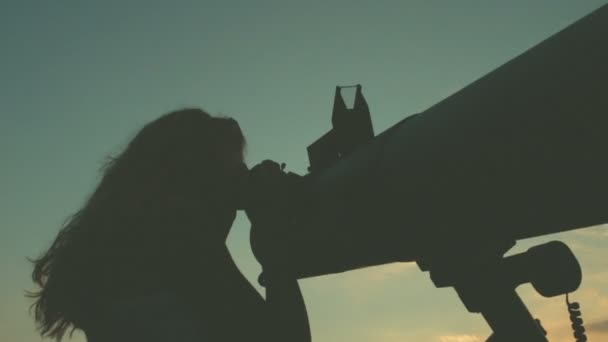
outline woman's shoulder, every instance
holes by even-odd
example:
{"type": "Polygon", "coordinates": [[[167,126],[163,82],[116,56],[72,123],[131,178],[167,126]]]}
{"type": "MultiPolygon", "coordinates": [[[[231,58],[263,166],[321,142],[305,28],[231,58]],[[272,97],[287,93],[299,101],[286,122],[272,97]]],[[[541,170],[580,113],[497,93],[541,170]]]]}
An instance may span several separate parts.
{"type": "Polygon", "coordinates": [[[211,323],[201,318],[180,296],[170,293],[150,293],[136,296],[109,301],[100,306],[96,312],[94,319],[90,320],[84,329],[88,342],[123,341],[177,341],[184,342],[205,341],[213,336],[211,323]]]}
{"type": "Polygon", "coordinates": [[[84,329],[88,342],[104,342],[108,341],[123,342],[145,341],[154,342],[174,341],[179,342],[224,341],[242,341],[243,339],[266,340],[263,335],[267,333],[268,329],[263,318],[263,309],[256,312],[246,303],[235,303],[230,300],[225,301],[226,305],[221,308],[217,306],[219,294],[208,293],[209,301],[194,298],[188,299],[182,294],[171,292],[157,292],[109,301],[100,307],[93,321],[84,329]]]}

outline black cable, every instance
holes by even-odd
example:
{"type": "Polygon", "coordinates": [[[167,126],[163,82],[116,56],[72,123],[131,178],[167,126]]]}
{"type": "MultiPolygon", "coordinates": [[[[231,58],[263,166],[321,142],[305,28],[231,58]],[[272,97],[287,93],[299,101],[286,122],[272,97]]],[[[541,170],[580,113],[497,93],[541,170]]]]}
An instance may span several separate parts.
{"type": "Polygon", "coordinates": [[[573,334],[577,342],[586,342],[587,338],[585,334],[585,329],[583,323],[582,315],[580,309],[580,305],[578,302],[574,302],[570,303],[569,300],[568,294],[566,294],[566,301],[572,324],[573,334]]]}

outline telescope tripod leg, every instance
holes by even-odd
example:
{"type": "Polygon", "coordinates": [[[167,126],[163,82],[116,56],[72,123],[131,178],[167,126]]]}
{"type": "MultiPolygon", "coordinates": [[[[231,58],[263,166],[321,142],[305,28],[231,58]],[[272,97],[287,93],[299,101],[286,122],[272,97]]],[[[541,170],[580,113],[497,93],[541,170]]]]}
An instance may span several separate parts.
{"type": "Polygon", "coordinates": [[[456,290],[469,311],[481,313],[494,332],[492,337],[487,341],[496,342],[548,342],[542,329],[530,314],[525,305],[514,289],[495,286],[497,287],[481,289],[477,287],[473,287],[457,288],[456,290]]]}

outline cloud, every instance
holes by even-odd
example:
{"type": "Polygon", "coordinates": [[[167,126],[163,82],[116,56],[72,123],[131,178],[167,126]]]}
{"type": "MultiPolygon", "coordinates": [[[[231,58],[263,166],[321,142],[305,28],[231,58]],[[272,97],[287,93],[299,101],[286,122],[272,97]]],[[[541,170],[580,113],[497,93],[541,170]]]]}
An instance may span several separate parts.
{"type": "Polygon", "coordinates": [[[410,270],[417,270],[416,264],[412,262],[406,263],[402,262],[393,263],[369,268],[366,272],[366,276],[370,280],[379,281],[386,280],[392,277],[400,275],[410,270]]]}
{"type": "Polygon", "coordinates": [[[573,234],[580,236],[599,239],[603,239],[608,238],[608,224],[603,224],[601,225],[595,226],[574,231],[573,234]]]}
{"type": "Polygon", "coordinates": [[[411,340],[411,336],[401,331],[393,330],[388,330],[380,333],[376,333],[373,337],[374,342],[375,341],[390,342],[402,342],[406,341],[411,340]]]}
{"type": "MultiPolygon", "coordinates": [[[[608,270],[604,270],[596,272],[590,272],[583,275],[583,285],[588,285],[598,288],[597,292],[602,292],[599,288],[604,288],[604,289],[608,288],[608,274],[608,270]]],[[[605,289],[603,292],[606,292],[605,289]]]]}
{"type": "MultiPolygon", "coordinates": [[[[608,320],[606,320],[606,312],[608,312],[608,294],[606,291],[605,283],[600,283],[605,280],[606,272],[592,273],[592,277],[588,277],[581,288],[570,296],[570,301],[575,302],[579,302],[581,306],[582,317],[585,323],[586,333],[589,341],[608,341],[608,320]]],[[[534,317],[540,319],[543,327],[548,333],[548,339],[552,342],[569,342],[574,341],[573,334],[564,296],[549,298],[542,297],[535,292],[530,285],[518,291],[534,317]]]]}
{"type": "Polygon", "coordinates": [[[587,330],[592,331],[604,332],[608,332],[608,320],[604,320],[602,321],[594,322],[585,326],[587,330]]]}
{"type": "Polygon", "coordinates": [[[485,340],[476,335],[445,335],[439,337],[439,341],[442,342],[481,342],[485,340]]]}
{"type": "Polygon", "coordinates": [[[308,288],[318,291],[326,292],[337,291],[342,294],[344,294],[352,300],[367,300],[374,297],[387,290],[387,288],[399,282],[403,282],[407,276],[415,273],[418,269],[415,263],[411,262],[409,263],[397,262],[377,266],[362,268],[341,273],[326,275],[314,281],[313,286],[308,288]]]}

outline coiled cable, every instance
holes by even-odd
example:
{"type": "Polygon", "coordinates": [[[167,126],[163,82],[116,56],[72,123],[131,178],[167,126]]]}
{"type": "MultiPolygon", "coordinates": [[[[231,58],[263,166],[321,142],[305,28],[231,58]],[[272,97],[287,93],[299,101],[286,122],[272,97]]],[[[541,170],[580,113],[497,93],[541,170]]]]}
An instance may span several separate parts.
{"type": "Polygon", "coordinates": [[[566,301],[568,310],[572,324],[573,334],[577,342],[586,342],[587,338],[585,334],[585,329],[583,323],[582,314],[580,308],[580,304],[577,302],[570,302],[569,299],[568,294],[566,294],[566,301]]]}

